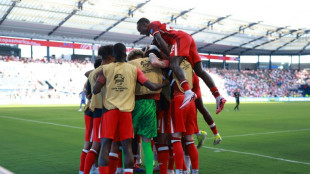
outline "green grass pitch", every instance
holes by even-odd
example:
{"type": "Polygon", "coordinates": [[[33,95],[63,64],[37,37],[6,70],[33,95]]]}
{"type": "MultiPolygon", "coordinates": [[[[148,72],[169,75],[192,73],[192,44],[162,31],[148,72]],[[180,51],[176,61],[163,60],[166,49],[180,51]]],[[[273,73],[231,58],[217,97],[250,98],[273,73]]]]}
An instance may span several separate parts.
{"type": "MultiPolygon", "coordinates": [[[[215,115],[215,104],[208,104],[207,107],[212,114],[218,129],[223,139],[221,145],[213,146],[213,137],[209,128],[203,120],[202,116],[198,115],[198,122],[201,130],[207,130],[208,136],[203,148],[199,149],[200,173],[246,174],[253,173],[263,174],[270,173],[295,173],[310,173],[310,102],[294,102],[290,103],[241,103],[240,108],[240,112],[233,111],[234,104],[230,103],[225,105],[225,110],[218,115],[215,115]]],[[[56,173],[71,174],[78,173],[80,153],[83,147],[84,139],[84,126],[83,113],[77,111],[79,106],[0,106],[0,165],[9,170],[17,174],[56,173]]]]}

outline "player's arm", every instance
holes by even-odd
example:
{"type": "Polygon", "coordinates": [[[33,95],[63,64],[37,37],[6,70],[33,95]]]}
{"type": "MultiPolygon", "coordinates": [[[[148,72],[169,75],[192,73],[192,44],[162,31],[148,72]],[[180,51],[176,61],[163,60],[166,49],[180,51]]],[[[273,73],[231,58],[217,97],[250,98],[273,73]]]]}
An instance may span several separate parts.
{"type": "Polygon", "coordinates": [[[101,73],[98,73],[97,79],[95,84],[93,88],[93,94],[95,95],[99,93],[100,93],[101,89],[104,85],[106,81],[105,77],[104,76],[102,71],[99,72],[101,73]]]}
{"type": "Polygon", "coordinates": [[[163,53],[167,56],[171,55],[170,54],[170,52],[168,46],[168,45],[163,38],[162,38],[160,33],[158,32],[154,34],[154,39],[155,37],[156,41],[159,45],[163,53]]]}
{"type": "Polygon", "coordinates": [[[85,93],[87,98],[90,99],[91,99],[92,96],[91,87],[89,80],[88,79],[86,85],[86,89],[85,93]]]}
{"type": "Polygon", "coordinates": [[[162,84],[154,83],[153,83],[147,79],[147,78],[139,68],[137,68],[137,81],[142,85],[153,91],[156,91],[168,85],[169,85],[169,82],[166,78],[162,84]]]}
{"type": "Polygon", "coordinates": [[[151,63],[152,66],[156,68],[168,68],[169,66],[169,61],[167,60],[162,60],[157,57],[154,53],[150,53],[149,55],[149,59],[151,63]]]}

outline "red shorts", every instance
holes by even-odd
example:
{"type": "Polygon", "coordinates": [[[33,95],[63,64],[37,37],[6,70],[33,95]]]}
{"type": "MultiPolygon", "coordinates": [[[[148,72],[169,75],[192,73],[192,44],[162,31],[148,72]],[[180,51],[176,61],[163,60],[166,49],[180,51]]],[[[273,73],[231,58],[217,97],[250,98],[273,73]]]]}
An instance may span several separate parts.
{"type": "Polygon", "coordinates": [[[96,142],[100,142],[99,135],[99,130],[101,121],[101,117],[95,117],[97,118],[93,118],[93,127],[92,131],[93,135],[92,138],[93,136],[93,141],[96,142]]]}
{"type": "Polygon", "coordinates": [[[174,99],[171,100],[171,109],[172,133],[182,132],[185,135],[190,135],[195,133],[195,123],[197,126],[197,112],[195,104],[195,102],[191,102],[188,106],[183,109],[179,109],[183,101],[184,97],[184,95],[177,95],[179,96],[175,96],[174,99]]]}
{"type": "Polygon", "coordinates": [[[157,112],[157,133],[166,133],[171,134],[171,113],[170,106],[168,110],[162,110],[157,112]]]}
{"type": "Polygon", "coordinates": [[[92,116],[84,115],[85,127],[85,141],[92,141],[92,132],[93,124],[93,120],[92,116]]]}
{"type": "Polygon", "coordinates": [[[170,57],[177,56],[181,56],[186,57],[186,58],[191,64],[193,68],[194,66],[194,64],[198,62],[201,62],[201,59],[198,53],[194,39],[189,35],[187,34],[183,34],[185,35],[181,35],[173,40],[172,46],[171,48],[170,57]]]}
{"type": "Polygon", "coordinates": [[[126,139],[133,138],[134,134],[132,122],[132,117],[131,112],[122,112],[117,109],[113,109],[115,110],[110,110],[104,113],[103,115],[101,124],[100,129],[100,133],[99,138],[104,138],[115,139],[115,138],[118,132],[119,134],[119,141],[122,141],[126,139]]]}

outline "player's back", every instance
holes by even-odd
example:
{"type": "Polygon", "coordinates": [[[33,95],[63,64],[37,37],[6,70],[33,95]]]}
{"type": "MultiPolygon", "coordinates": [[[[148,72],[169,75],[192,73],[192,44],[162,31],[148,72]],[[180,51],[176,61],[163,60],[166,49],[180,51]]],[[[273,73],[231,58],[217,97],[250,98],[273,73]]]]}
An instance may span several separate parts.
{"type": "Polygon", "coordinates": [[[172,44],[173,40],[179,37],[188,36],[189,34],[183,31],[179,30],[175,30],[170,26],[165,23],[161,23],[160,21],[154,21],[149,24],[149,33],[154,36],[157,32],[160,32],[161,36],[168,44],[172,44]]]}

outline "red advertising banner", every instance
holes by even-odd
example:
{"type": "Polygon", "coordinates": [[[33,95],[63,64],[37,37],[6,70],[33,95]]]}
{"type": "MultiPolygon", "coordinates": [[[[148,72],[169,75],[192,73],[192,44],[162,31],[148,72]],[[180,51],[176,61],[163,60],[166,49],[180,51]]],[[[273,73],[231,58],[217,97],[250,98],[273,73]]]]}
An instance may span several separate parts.
{"type": "MultiPolygon", "coordinates": [[[[17,45],[20,44],[24,45],[43,46],[55,47],[64,48],[85,49],[90,50],[98,50],[99,46],[99,45],[86,44],[82,44],[69,42],[59,42],[51,41],[37,40],[25,39],[17,38],[1,37],[0,35],[0,43],[7,44],[13,44],[17,45]]],[[[200,59],[207,59],[224,60],[228,60],[236,61],[240,60],[236,57],[217,56],[211,55],[206,55],[200,54],[198,55],[202,58],[200,59]]],[[[127,48],[126,52],[128,53],[135,48],[127,48]]]]}
{"type": "Polygon", "coordinates": [[[0,37],[0,43],[9,44],[20,44],[24,45],[43,46],[55,47],[66,48],[82,49],[93,50],[98,50],[99,46],[97,45],[87,44],[83,44],[68,42],[58,42],[52,41],[36,40],[24,39],[16,38],[0,37]]]}
{"type": "Polygon", "coordinates": [[[198,55],[202,58],[200,59],[209,59],[222,60],[226,60],[224,61],[229,60],[233,61],[237,61],[240,59],[237,57],[231,57],[221,56],[207,55],[200,54],[198,55]]]}

